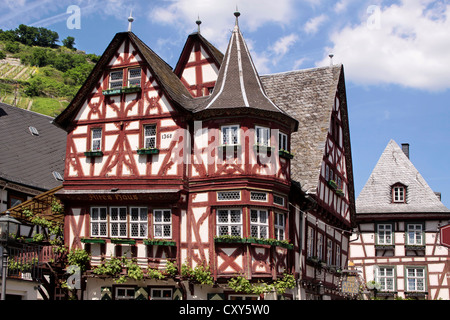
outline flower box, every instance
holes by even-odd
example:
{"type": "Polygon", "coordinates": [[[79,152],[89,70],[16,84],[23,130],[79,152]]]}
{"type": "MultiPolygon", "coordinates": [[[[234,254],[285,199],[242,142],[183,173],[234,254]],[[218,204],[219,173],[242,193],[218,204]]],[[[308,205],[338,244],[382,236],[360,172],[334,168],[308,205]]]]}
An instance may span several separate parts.
{"type": "Polygon", "coordinates": [[[153,154],[157,154],[159,153],[159,149],[155,148],[140,148],[142,149],[138,149],[137,152],[140,155],[153,154]]]}
{"type": "Polygon", "coordinates": [[[111,243],[118,244],[128,244],[132,245],[136,244],[136,240],[132,239],[119,239],[113,238],[112,240],[111,238],[111,243]]]}
{"type": "Polygon", "coordinates": [[[82,238],[81,241],[83,243],[97,243],[104,244],[106,242],[105,239],[88,238],[82,238]]]}
{"type": "Polygon", "coordinates": [[[88,151],[84,152],[84,155],[87,157],[99,157],[103,156],[103,152],[99,150],[97,151],[88,151]]]}
{"type": "Polygon", "coordinates": [[[335,191],[337,195],[342,197],[343,195],[344,197],[344,192],[340,189],[336,189],[335,191]]]}
{"type": "Polygon", "coordinates": [[[128,93],[139,92],[141,91],[141,87],[139,86],[132,86],[130,87],[123,87],[122,89],[122,93],[128,93]]]}
{"type": "Polygon", "coordinates": [[[280,151],[279,149],[279,156],[286,159],[291,159],[295,156],[293,154],[286,150],[281,149],[280,151]]]}
{"type": "Polygon", "coordinates": [[[405,250],[423,250],[421,251],[425,250],[425,245],[405,245],[405,250]]]}
{"type": "Polygon", "coordinates": [[[395,246],[394,248],[394,245],[375,245],[375,249],[378,250],[394,250],[395,246]]]}
{"type": "Polygon", "coordinates": [[[329,179],[328,184],[332,189],[337,189],[338,187],[335,181],[334,180],[330,180],[329,179]]]}
{"type": "Polygon", "coordinates": [[[107,96],[108,95],[117,95],[122,93],[122,88],[113,88],[111,89],[107,89],[102,91],[103,95],[107,96]]]}
{"type": "Polygon", "coordinates": [[[118,95],[124,93],[128,93],[139,92],[141,91],[141,87],[137,86],[130,86],[132,87],[127,87],[117,88],[107,89],[102,91],[103,95],[107,96],[110,95],[118,95]]]}
{"type": "Polygon", "coordinates": [[[149,240],[144,240],[144,244],[147,245],[159,245],[172,246],[176,246],[176,242],[175,241],[159,239],[147,239],[149,240]]]}

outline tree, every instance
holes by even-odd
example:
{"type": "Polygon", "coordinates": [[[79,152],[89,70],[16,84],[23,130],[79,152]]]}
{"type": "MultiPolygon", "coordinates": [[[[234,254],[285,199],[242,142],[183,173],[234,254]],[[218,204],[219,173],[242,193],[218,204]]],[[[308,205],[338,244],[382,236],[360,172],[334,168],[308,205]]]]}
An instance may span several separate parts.
{"type": "Polygon", "coordinates": [[[68,36],[67,38],[62,40],[63,46],[69,49],[75,50],[73,49],[75,49],[74,44],[75,46],[75,39],[74,37],[68,36]]]}

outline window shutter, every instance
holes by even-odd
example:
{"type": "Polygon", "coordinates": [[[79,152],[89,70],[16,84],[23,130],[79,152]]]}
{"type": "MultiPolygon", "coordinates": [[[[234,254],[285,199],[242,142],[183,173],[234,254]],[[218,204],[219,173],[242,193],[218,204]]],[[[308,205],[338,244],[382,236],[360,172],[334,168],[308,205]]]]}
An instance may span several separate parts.
{"type": "Polygon", "coordinates": [[[101,300],[112,300],[112,292],[111,287],[101,287],[101,300]]]}

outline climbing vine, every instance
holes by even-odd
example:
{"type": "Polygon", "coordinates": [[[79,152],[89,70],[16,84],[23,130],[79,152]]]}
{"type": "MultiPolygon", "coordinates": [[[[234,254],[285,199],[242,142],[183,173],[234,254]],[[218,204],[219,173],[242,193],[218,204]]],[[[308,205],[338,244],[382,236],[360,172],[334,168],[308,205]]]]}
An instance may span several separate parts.
{"type": "Polygon", "coordinates": [[[240,276],[233,278],[228,281],[228,286],[236,292],[240,292],[250,294],[262,294],[270,292],[275,291],[280,294],[284,294],[287,289],[291,289],[295,288],[295,277],[291,274],[285,273],[282,279],[275,280],[274,282],[269,284],[265,282],[252,283],[244,277],[240,276]]]}

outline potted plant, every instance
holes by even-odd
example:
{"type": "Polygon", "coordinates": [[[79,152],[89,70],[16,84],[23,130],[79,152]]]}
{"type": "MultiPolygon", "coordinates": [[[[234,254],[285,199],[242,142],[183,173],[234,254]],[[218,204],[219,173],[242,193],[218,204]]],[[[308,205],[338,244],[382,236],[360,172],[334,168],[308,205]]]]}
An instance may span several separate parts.
{"type": "Polygon", "coordinates": [[[279,156],[286,159],[291,159],[295,156],[293,154],[286,150],[282,149],[280,149],[279,152],[279,156]]]}

